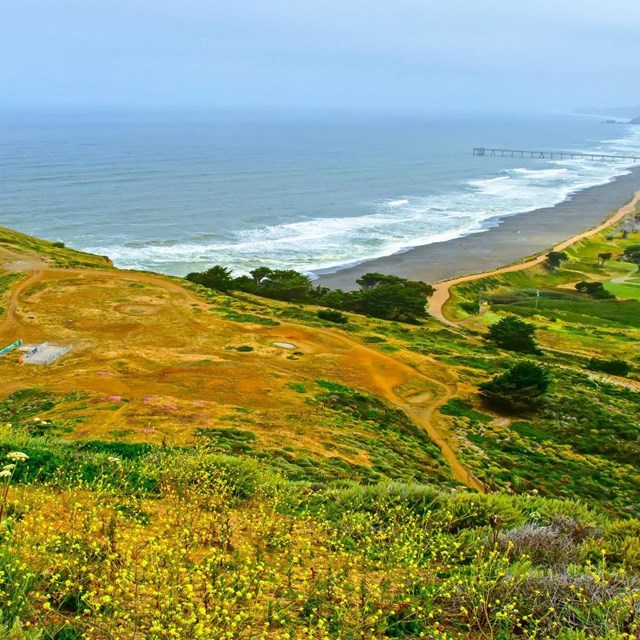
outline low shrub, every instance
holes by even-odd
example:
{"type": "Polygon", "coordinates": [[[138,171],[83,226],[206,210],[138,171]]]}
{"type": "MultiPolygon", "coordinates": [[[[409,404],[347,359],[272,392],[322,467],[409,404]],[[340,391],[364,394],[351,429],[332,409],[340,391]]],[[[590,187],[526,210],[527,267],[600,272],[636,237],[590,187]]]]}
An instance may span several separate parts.
{"type": "Polygon", "coordinates": [[[628,375],[630,370],[627,362],[620,359],[604,360],[593,357],[588,364],[588,369],[595,371],[602,372],[625,377],[628,375]]]}
{"type": "Polygon", "coordinates": [[[532,362],[524,361],[515,365],[502,374],[479,386],[480,395],[489,406],[515,413],[531,412],[537,409],[541,398],[546,392],[550,383],[549,375],[546,369],[532,362]]]}
{"type": "Polygon", "coordinates": [[[477,315],[480,311],[480,305],[478,301],[466,301],[459,304],[460,308],[466,312],[471,315],[477,315]]]}
{"type": "Polygon", "coordinates": [[[581,546],[585,540],[602,534],[597,529],[569,518],[557,518],[548,526],[531,523],[526,524],[501,534],[498,540],[498,548],[510,558],[519,559],[524,557],[534,564],[550,567],[564,567],[576,562],[579,558],[581,546]]]}
{"type": "Polygon", "coordinates": [[[332,310],[324,310],[319,310],[316,314],[318,318],[334,323],[339,324],[348,324],[348,317],[342,313],[338,311],[332,310]]]}

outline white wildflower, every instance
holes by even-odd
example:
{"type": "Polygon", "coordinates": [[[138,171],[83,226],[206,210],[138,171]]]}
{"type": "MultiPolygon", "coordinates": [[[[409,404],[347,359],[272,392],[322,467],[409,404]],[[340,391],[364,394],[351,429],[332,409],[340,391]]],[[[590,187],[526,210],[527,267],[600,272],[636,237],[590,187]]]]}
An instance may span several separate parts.
{"type": "Polygon", "coordinates": [[[0,471],[0,478],[6,478],[11,477],[12,474],[10,470],[6,469],[4,469],[0,471]]]}
{"type": "Polygon", "coordinates": [[[33,420],[35,422],[40,422],[40,418],[38,417],[34,417],[33,420]]]}
{"type": "Polygon", "coordinates": [[[14,462],[28,461],[29,457],[29,456],[23,452],[15,451],[14,451],[7,453],[6,458],[14,462]]]}
{"type": "Polygon", "coordinates": [[[8,470],[10,471],[14,469],[16,465],[14,464],[10,464],[3,466],[3,470],[8,470]]]}
{"type": "Polygon", "coordinates": [[[108,462],[110,462],[116,464],[121,464],[122,462],[123,461],[119,458],[115,456],[110,456],[107,458],[108,462]]]}

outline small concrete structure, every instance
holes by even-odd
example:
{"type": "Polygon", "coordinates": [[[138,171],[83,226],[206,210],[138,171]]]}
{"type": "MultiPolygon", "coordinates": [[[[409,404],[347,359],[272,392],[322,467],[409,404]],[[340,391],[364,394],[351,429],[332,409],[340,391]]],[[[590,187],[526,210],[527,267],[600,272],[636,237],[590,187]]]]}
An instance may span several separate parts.
{"type": "Polygon", "coordinates": [[[21,359],[22,364],[49,365],[67,353],[72,349],[72,345],[63,347],[50,344],[47,342],[33,346],[29,349],[21,359]]]}

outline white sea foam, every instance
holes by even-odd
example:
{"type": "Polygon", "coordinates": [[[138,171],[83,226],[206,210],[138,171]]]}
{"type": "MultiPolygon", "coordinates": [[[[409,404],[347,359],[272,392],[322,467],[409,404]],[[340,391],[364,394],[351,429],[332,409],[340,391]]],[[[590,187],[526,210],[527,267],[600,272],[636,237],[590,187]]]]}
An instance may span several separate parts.
{"type": "MultiPolygon", "coordinates": [[[[293,268],[311,273],[323,269],[331,269],[403,251],[416,246],[444,241],[486,229],[489,221],[499,216],[513,215],[558,204],[579,190],[606,183],[628,172],[633,163],[604,163],[580,159],[547,161],[540,168],[514,167],[490,178],[471,180],[446,194],[425,197],[417,196],[391,197],[371,205],[371,212],[365,215],[323,218],[303,218],[298,221],[238,231],[226,240],[211,241],[210,236],[183,241],[88,247],[93,252],[110,255],[118,266],[161,270],[180,273],[218,263],[230,266],[237,272],[245,272],[259,265],[281,268],[293,268]]],[[[627,135],[600,143],[606,153],[625,154],[640,153],[640,128],[629,127],[627,135]]]]}

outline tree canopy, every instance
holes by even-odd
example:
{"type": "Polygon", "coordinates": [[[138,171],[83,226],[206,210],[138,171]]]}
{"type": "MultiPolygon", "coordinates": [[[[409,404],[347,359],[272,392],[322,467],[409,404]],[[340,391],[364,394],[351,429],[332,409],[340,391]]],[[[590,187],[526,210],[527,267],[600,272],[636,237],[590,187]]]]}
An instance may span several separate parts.
{"type": "Polygon", "coordinates": [[[505,372],[484,383],[479,386],[480,397],[490,406],[515,413],[522,413],[534,411],[538,407],[541,397],[547,392],[550,382],[549,374],[547,370],[533,362],[525,361],[516,364],[505,372]]]}
{"type": "Polygon", "coordinates": [[[640,245],[633,245],[626,248],[623,255],[624,259],[628,262],[631,262],[637,265],[639,272],[640,270],[640,245]]]}
{"type": "Polygon", "coordinates": [[[189,273],[186,277],[186,279],[197,284],[213,289],[224,292],[229,291],[234,288],[234,281],[231,270],[221,265],[215,265],[205,271],[189,273]]]}
{"type": "Polygon", "coordinates": [[[307,298],[313,287],[311,279],[307,276],[294,270],[273,270],[269,269],[267,273],[264,273],[257,286],[257,292],[264,296],[287,301],[300,300],[307,298]]]}
{"type": "Polygon", "coordinates": [[[535,325],[528,323],[513,315],[504,318],[490,326],[487,339],[493,342],[503,349],[525,353],[540,353],[540,350],[535,340],[535,325]]]}
{"type": "Polygon", "coordinates": [[[565,252],[551,251],[546,255],[547,261],[547,266],[553,271],[559,267],[563,261],[568,260],[568,256],[565,252]]]}
{"type": "Polygon", "coordinates": [[[383,284],[362,292],[355,299],[354,310],[359,313],[385,319],[400,321],[413,322],[417,319],[427,317],[426,303],[425,296],[416,288],[393,284],[383,284]]]}
{"type": "Polygon", "coordinates": [[[432,286],[423,282],[409,280],[396,276],[377,273],[367,273],[356,281],[360,286],[360,290],[347,292],[322,286],[315,287],[308,276],[294,270],[279,270],[266,267],[258,267],[246,275],[233,278],[229,269],[218,264],[202,273],[192,273],[187,276],[188,280],[219,291],[238,290],[284,301],[305,302],[390,320],[414,323],[427,316],[426,299],[435,292],[432,286]]]}

